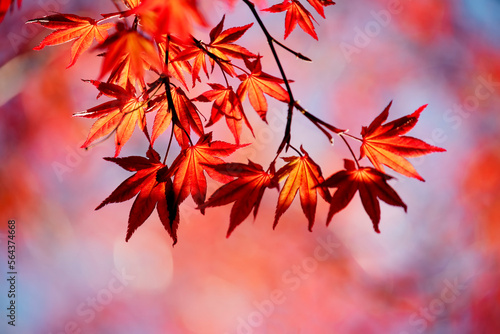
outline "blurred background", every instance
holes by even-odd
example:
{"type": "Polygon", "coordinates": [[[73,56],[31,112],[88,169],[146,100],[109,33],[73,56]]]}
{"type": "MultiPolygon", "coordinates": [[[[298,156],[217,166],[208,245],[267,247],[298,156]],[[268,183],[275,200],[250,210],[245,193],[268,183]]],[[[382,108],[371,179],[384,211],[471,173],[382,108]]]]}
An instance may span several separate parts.
{"type": "MultiPolygon", "coordinates": [[[[24,22],[56,11],[94,17],[116,10],[110,1],[24,0],[21,8],[8,14],[0,26],[0,201],[1,333],[245,333],[500,333],[500,116],[500,0],[381,0],[339,1],[325,10],[327,21],[316,14],[318,42],[297,27],[285,43],[314,60],[308,64],[279,49],[296,98],[313,114],[356,135],[393,99],[389,120],[409,114],[425,103],[429,105],[410,134],[448,151],[411,160],[426,183],[387,172],[398,178],[390,182],[408,206],[408,212],[382,204],[381,234],[376,234],[357,194],[350,206],[335,217],[329,227],[324,226],[329,205],[320,199],[314,230],[309,232],[297,198],[273,232],[272,225],[278,192],[267,190],[256,220],[249,218],[226,239],[230,206],[210,209],[202,217],[189,197],[182,206],[178,245],[173,247],[155,212],[126,244],[125,235],[131,201],[94,210],[130,173],[102,159],[115,153],[112,139],[85,151],[81,148],[92,121],[72,118],[73,113],[98,105],[95,88],[79,79],[97,79],[101,66],[96,51],[84,53],[75,66],[68,69],[70,44],[31,51],[50,31],[24,22]],[[17,288],[15,329],[7,325],[7,220],[16,220],[17,288]]],[[[247,99],[244,106],[255,131],[255,141],[247,130],[243,142],[254,142],[230,159],[244,162],[248,158],[265,166],[271,161],[283,134],[285,105],[271,100],[267,126],[252,111],[247,99]]],[[[341,169],[348,152],[340,140],[332,146],[318,130],[298,113],[293,122],[292,143],[305,148],[327,176],[341,169]]],[[[200,1],[213,27],[227,11],[225,27],[244,25],[254,20],[245,5],[239,2],[229,11],[221,1],[200,1]]],[[[263,56],[264,71],[277,76],[279,72],[256,24],[238,43],[263,56]]],[[[282,42],[284,30],[284,14],[261,14],[271,33],[282,42]]],[[[144,154],[148,144],[137,130],[122,151],[122,156],[144,154]]],[[[219,140],[233,141],[223,122],[214,127],[219,140]]],[[[168,138],[161,137],[154,145],[163,156],[168,138]]],[[[208,32],[200,28],[195,35],[208,41],[208,32]]],[[[209,194],[220,185],[209,179],[209,194]]],[[[200,110],[208,117],[210,106],[200,110]]]]}

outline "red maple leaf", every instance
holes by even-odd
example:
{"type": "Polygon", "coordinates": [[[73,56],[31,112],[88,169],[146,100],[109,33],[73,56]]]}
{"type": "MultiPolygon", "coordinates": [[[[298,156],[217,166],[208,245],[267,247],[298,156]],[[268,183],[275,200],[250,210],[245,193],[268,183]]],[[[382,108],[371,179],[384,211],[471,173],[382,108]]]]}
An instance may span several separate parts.
{"type": "MultiPolygon", "coordinates": [[[[235,41],[242,37],[245,32],[254,24],[252,23],[243,26],[230,28],[222,31],[225,17],[225,14],[218,25],[212,29],[209,35],[210,37],[210,43],[207,45],[210,52],[217,57],[223,60],[220,64],[227,73],[231,74],[235,74],[228,57],[243,59],[258,57],[245,48],[238,45],[234,44],[235,41]]],[[[213,68],[214,60],[211,56],[210,59],[213,68]]]]}
{"type": "Polygon", "coordinates": [[[406,213],[407,207],[401,199],[394,189],[387,184],[387,180],[391,179],[392,177],[373,168],[369,167],[361,167],[356,170],[355,163],[351,160],[345,159],[345,169],[334,174],[318,185],[320,187],[332,187],[337,188],[331,199],[329,213],[328,211],[327,226],[334,215],[345,208],[350,202],[358,190],[360,195],[363,206],[372,221],[374,229],[377,233],[380,233],[379,227],[380,217],[380,206],[378,200],[379,199],[391,205],[403,207],[406,213]]]}
{"type": "Polygon", "coordinates": [[[165,59],[166,53],[168,49],[168,69],[167,74],[181,82],[184,87],[188,89],[186,82],[184,78],[184,72],[192,73],[192,69],[191,64],[187,61],[174,61],[181,52],[181,48],[184,44],[182,41],[174,36],[169,36],[168,45],[166,40],[158,44],[158,47],[160,56],[162,63],[167,63],[165,59]]]}
{"type": "Polygon", "coordinates": [[[154,120],[151,138],[151,145],[153,145],[158,137],[167,130],[170,125],[172,121],[172,112],[169,106],[167,99],[165,95],[162,95],[157,98],[151,101],[150,102],[150,106],[147,112],[156,111],[155,119],[154,120]]]}
{"type": "Polygon", "coordinates": [[[174,61],[186,61],[194,58],[192,73],[193,88],[197,78],[199,81],[199,72],[202,67],[207,77],[209,75],[206,63],[207,55],[213,71],[214,66],[216,61],[220,65],[223,70],[231,76],[236,74],[229,58],[236,58],[243,59],[256,57],[257,56],[241,46],[234,44],[254,23],[243,26],[230,28],[222,31],[225,17],[224,15],[219,24],[212,29],[210,33],[210,43],[206,44],[193,38],[187,45],[186,49],[181,52],[174,61]]]}
{"type": "Polygon", "coordinates": [[[173,162],[169,171],[169,176],[175,175],[173,184],[178,204],[185,200],[190,193],[196,205],[200,205],[206,200],[207,182],[203,171],[206,171],[211,178],[222,183],[226,183],[232,180],[232,178],[218,171],[213,167],[224,162],[220,157],[228,156],[241,146],[228,143],[221,141],[212,141],[212,133],[210,132],[200,137],[196,145],[185,148],[173,162]]]}
{"type": "Polygon", "coordinates": [[[58,14],[50,15],[40,18],[30,20],[25,23],[38,23],[47,28],[55,30],[42,41],[34,50],[41,50],[46,46],[62,44],[72,40],[74,41],[71,47],[71,58],[70,63],[67,67],[71,67],[76,61],[80,55],[90,47],[95,38],[100,44],[105,41],[108,36],[107,30],[115,26],[115,23],[110,23],[98,24],[101,22],[88,17],[82,17],[71,14],[58,14]]]}
{"type": "Polygon", "coordinates": [[[121,158],[104,158],[105,160],[110,161],[129,171],[136,173],[121,183],[96,209],[97,210],[110,203],[117,203],[126,201],[137,195],[130,212],[126,237],[127,242],[132,235],[145,221],[151,214],[156,207],[160,220],[162,224],[172,238],[174,246],[177,241],[177,230],[179,223],[179,213],[172,182],[170,178],[166,177],[164,171],[168,168],[160,162],[160,157],[157,152],[150,148],[147,153],[147,158],[139,156],[133,156],[121,158]]]}
{"type": "MultiPolygon", "coordinates": [[[[262,67],[259,57],[255,61],[245,60],[246,67],[252,72],[248,75],[244,74],[237,77],[242,81],[237,90],[237,94],[243,102],[245,98],[245,94],[248,94],[250,103],[256,112],[260,115],[261,119],[267,122],[266,117],[268,106],[264,93],[280,101],[288,103],[289,99],[289,96],[287,92],[280,84],[285,83],[282,79],[272,76],[262,71],[262,67]]],[[[289,82],[293,82],[290,79],[289,82]]]]}
{"type": "Polygon", "coordinates": [[[412,129],[418,121],[421,112],[425,109],[427,105],[422,106],[410,115],[405,116],[385,124],[381,124],[387,120],[387,119],[392,100],[379,116],[373,120],[371,124],[367,127],[363,127],[361,133],[363,140],[361,147],[361,159],[366,155],[375,167],[380,171],[384,172],[383,164],[401,174],[424,181],[424,179],[417,173],[415,169],[404,157],[416,157],[435,152],[441,152],[446,150],[428,144],[419,139],[403,135],[412,129]]]}
{"type": "Polygon", "coordinates": [[[209,121],[206,126],[210,126],[216,123],[223,116],[225,116],[227,125],[234,137],[236,144],[239,144],[243,121],[252,132],[253,130],[244,112],[240,100],[231,87],[225,87],[219,84],[209,84],[212,90],[206,92],[195,98],[195,100],[202,102],[209,102],[214,101],[211,112],[211,116],[209,121]]]}
{"type": "Polygon", "coordinates": [[[174,129],[174,133],[177,140],[182,148],[187,148],[190,143],[188,136],[191,128],[197,135],[202,136],[204,133],[203,126],[196,107],[180,87],[170,89],[175,110],[175,114],[173,115],[174,129]]]}
{"type": "Polygon", "coordinates": [[[202,26],[206,26],[205,19],[199,10],[199,6],[196,0],[171,0],[167,1],[161,0],[142,0],[130,10],[124,13],[124,16],[133,15],[139,15],[142,28],[148,33],[156,38],[160,38],[165,35],[169,34],[173,34],[183,39],[188,38],[192,30],[192,21],[202,26]]]}
{"type": "Polygon", "coordinates": [[[153,41],[145,37],[135,30],[127,30],[119,24],[117,27],[118,31],[114,34],[108,37],[105,42],[98,47],[106,50],[99,78],[103,78],[105,74],[110,73],[108,82],[115,83],[123,87],[127,86],[129,81],[134,87],[138,82],[141,87],[145,87],[144,74],[146,70],[154,69],[157,72],[162,72],[164,64],[161,62],[153,41]]]}
{"type": "Polygon", "coordinates": [[[309,223],[308,228],[311,232],[314,223],[317,201],[317,190],[319,190],[321,196],[329,203],[331,199],[330,193],[325,188],[316,188],[316,186],[324,181],[320,167],[311,159],[306,151],[301,146],[301,150],[304,155],[299,157],[292,157],[282,158],[288,163],[276,172],[276,177],[280,182],[286,177],[288,177],[280,193],[277,206],[273,228],[275,228],[282,214],[288,209],[300,189],[300,198],[302,209],[307,218],[309,223]]]}
{"type": "Polygon", "coordinates": [[[88,136],[81,148],[87,148],[96,140],[115,132],[115,142],[116,146],[115,153],[115,157],[119,155],[121,149],[130,138],[135,129],[136,123],[138,123],[140,128],[145,134],[148,139],[149,137],[146,126],[145,109],[145,103],[136,97],[131,86],[126,90],[120,86],[113,84],[90,80],[99,90],[104,95],[115,98],[115,100],[109,101],[82,112],[75,113],[73,116],[91,118],[98,118],[91,128],[88,136]]]}
{"type": "Polygon", "coordinates": [[[216,172],[229,177],[238,177],[216,190],[207,201],[198,207],[202,210],[208,207],[213,207],[225,205],[234,202],[230,215],[230,225],[226,236],[229,237],[233,230],[246,219],[253,209],[254,218],[256,217],[265,189],[278,186],[273,180],[274,174],[273,168],[270,172],[265,172],[261,166],[250,161],[249,160],[248,164],[232,163],[221,164],[213,167],[216,172]]]}
{"type": "Polygon", "coordinates": [[[171,87],[170,92],[172,99],[172,107],[169,103],[168,98],[166,93],[160,95],[149,102],[148,112],[156,110],[156,114],[154,122],[151,140],[152,145],[160,135],[173,123],[175,137],[182,149],[191,146],[190,138],[191,128],[199,136],[204,134],[203,126],[197,108],[180,87],[171,87]]]}
{"type": "Polygon", "coordinates": [[[318,38],[313,25],[312,20],[315,21],[310,12],[297,0],[284,0],[282,3],[274,5],[269,8],[263,10],[275,13],[280,12],[286,11],[285,24],[285,34],[284,38],[286,39],[289,35],[295,28],[298,23],[301,28],[307,33],[317,40],[318,38]]]}

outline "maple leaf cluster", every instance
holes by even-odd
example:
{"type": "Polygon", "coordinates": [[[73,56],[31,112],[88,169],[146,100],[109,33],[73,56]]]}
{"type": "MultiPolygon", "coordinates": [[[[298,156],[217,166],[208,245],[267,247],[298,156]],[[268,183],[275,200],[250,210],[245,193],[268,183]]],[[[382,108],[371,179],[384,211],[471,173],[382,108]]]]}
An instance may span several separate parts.
{"type": "MultiPolygon", "coordinates": [[[[295,101],[290,84],[276,51],[276,45],[304,60],[309,59],[275,39],[266,28],[254,3],[248,0],[243,0],[253,14],[271,49],[280,73],[273,75],[263,71],[260,53],[248,50],[237,42],[254,24],[225,28],[225,16],[208,32],[208,43],[192,35],[192,23],[205,28],[207,21],[195,0],[123,0],[117,12],[103,14],[101,19],[57,13],[28,21],[53,30],[34,50],[72,41],[68,68],[74,65],[83,53],[94,47],[102,57],[102,66],[98,79],[84,81],[98,89],[98,97],[105,96],[110,99],[73,116],[96,119],[82,148],[86,149],[113,135],[115,143],[115,156],[105,159],[134,174],[121,183],[96,209],[135,198],[130,212],[126,240],[143,224],[156,208],[159,219],[175,244],[180,221],[179,206],[190,196],[202,214],[209,208],[233,203],[227,236],[252,213],[256,216],[265,191],[275,187],[279,192],[273,229],[299,193],[302,208],[310,231],[315,223],[318,195],[330,205],[327,221],[347,206],[358,191],[364,208],[373,223],[375,231],[379,233],[380,211],[379,200],[406,210],[406,205],[387,181],[392,177],[384,173],[384,165],[405,176],[423,180],[406,158],[444,150],[404,135],[416,125],[424,106],[411,114],[385,124],[391,104],[367,127],[362,127],[360,139],[314,116],[295,101]],[[268,97],[288,105],[288,121],[283,140],[278,148],[276,156],[267,169],[255,162],[239,163],[223,160],[247,144],[241,144],[242,130],[254,132],[242,104],[247,97],[250,105],[263,122],[267,122],[268,97]],[[320,167],[301,145],[297,150],[291,143],[291,115],[297,109],[329,139],[335,134],[342,138],[352,153],[352,159],[345,159],[345,168],[324,179],[320,167]],[[143,132],[147,148],[145,156],[120,157],[121,151],[137,127],[143,132]],[[234,139],[234,143],[217,140],[207,129],[223,118],[234,139]],[[170,137],[163,160],[157,150],[159,136],[170,137]],[[207,198],[207,176],[223,185],[207,198]],[[176,157],[170,157],[170,167],[166,163],[174,138],[181,151],[176,157]],[[360,158],[355,156],[347,139],[360,142],[360,158]],[[193,96],[189,90],[198,85],[208,85],[203,93],[193,96]],[[198,107],[205,103],[211,104],[210,116],[202,115],[198,107]],[[222,74],[223,82],[215,82],[213,72],[217,69],[222,74]],[[360,166],[359,160],[368,157],[373,167],[360,166]],[[146,114],[154,114],[154,123],[147,125],[146,114]],[[292,148],[297,155],[285,155],[292,148]],[[284,161],[283,166],[277,169],[280,158],[284,161]],[[329,188],[337,188],[333,194],[329,188]]],[[[285,11],[285,39],[297,25],[317,40],[312,15],[299,0],[286,0],[261,11],[275,13],[285,11]]],[[[324,8],[335,3],[327,0],[306,0],[325,19],[324,8]]]]}

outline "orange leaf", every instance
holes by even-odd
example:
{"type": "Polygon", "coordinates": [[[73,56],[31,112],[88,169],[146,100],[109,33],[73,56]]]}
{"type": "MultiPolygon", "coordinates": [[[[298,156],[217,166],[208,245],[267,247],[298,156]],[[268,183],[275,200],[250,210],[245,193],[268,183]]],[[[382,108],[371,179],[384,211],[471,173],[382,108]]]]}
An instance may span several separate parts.
{"type": "Polygon", "coordinates": [[[327,222],[327,226],[335,214],[345,208],[350,202],[359,189],[360,196],[363,206],[372,221],[374,229],[377,233],[380,233],[379,227],[380,217],[380,206],[378,200],[379,199],[391,205],[403,207],[406,213],[407,207],[393,188],[386,183],[391,177],[371,167],[363,167],[356,169],[353,161],[345,159],[345,170],[339,171],[328,178],[322,183],[318,187],[332,187],[337,188],[331,199],[327,222]]]}
{"type": "Polygon", "coordinates": [[[183,148],[187,148],[190,143],[188,136],[191,128],[197,135],[202,136],[204,132],[203,126],[196,107],[180,87],[170,89],[175,110],[175,114],[173,115],[174,131],[175,136],[179,144],[183,148]]]}
{"type": "Polygon", "coordinates": [[[168,102],[165,96],[162,96],[156,104],[150,109],[148,111],[156,110],[156,115],[154,120],[151,138],[151,145],[153,145],[156,140],[170,125],[172,121],[172,113],[169,107],[168,102]]]}
{"type": "Polygon", "coordinates": [[[231,177],[236,177],[238,178],[224,185],[214,192],[209,199],[198,207],[202,210],[208,207],[222,206],[234,202],[230,215],[230,225],[226,236],[229,237],[233,230],[246,219],[253,209],[254,219],[257,214],[259,206],[266,188],[278,186],[273,181],[274,173],[271,169],[270,173],[264,171],[261,166],[250,161],[248,164],[232,163],[221,164],[213,167],[216,172],[231,177]]]}
{"type": "Polygon", "coordinates": [[[147,153],[147,158],[139,156],[133,156],[122,158],[104,158],[105,160],[113,162],[125,169],[136,173],[120,184],[96,209],[97,210],[110,203],[114,203],[123,202],[137,196],[132,206],[129,217],[126,239],[127,242],[132,235],[145,221],[156,207],[160,219],[164,227],[172,238],[174,246],[177,241],[177,237],[176,233],[179,222],[179,215],[177,202],[175,196],[171,179],[167,177],[163,177],[162,171],[168,167],[160,162],[160,157],[156,151],[150,149],[147,153]]]}
{"type": "Polygon", "coordinates": [[[183,90],[179,87],[172,87],[170,91],[174,108],[171,107],[168,102],[167,94],[163,94],[159,96],[152,101],[153,105],[147,111],[157,110],[157,112],[153,126],[153,132],[151,140],[151,144],[167,129],[171,122],[173,123],[175,137],[181,147],[186,148],[190,146],[190,141],[189,137],[192,128],[198,136],[203,135],[204,131],[202,123],[198,114],[198,110],[191,100],[185,94],[183,90]]]}
{"type": "MultiPolygon", "coordinates": [[[[178,80],[186,89],[188,88],[185,80],[183,72],[192,73],[192,67],[188,61],[174,61],[181,52],[181,47],[182,42],[177,38],[171,35],[168,47],[168,74],[178,80]]],[[[159,52],[162,63],[166,63],[165,59],[165,55],[167,50],[167,43],[168,42],[164,41],[158,44],[159,52]]]]}
{"type": "MultiPolygon", "coordinates": [[[[302,209],[307,218],[309,223],[308,227],[311,232],[314,223],[317,201],[317,191],[316,186],[324,181],[320,167],[311,159],[306,151],[301,147],[304,156],[296,157],[282,158],[288,163],[277,171],[276,178],[280,181],[286,177],[288,177],[280,193],[277,206],[273,228],[275,228],[282,214],[288,209],[296,195],[300,189],[300,198],[302,209]]],[[[323,188],[319,188],[320,194],[328,203],[331,199],[330,193],[323,188]]]]}
{"type": "Polygon", "coordinates": [[[288,103],[289,99],[289,96],[287,92],[280,84],[284,83],[283,80],[263,72],[261,67],[260,58],[259,58],[254,61],[245,60],[246,67],[251,71],[251,75],[242,75],[238,77],[242,80],[237,90],[237,94],[243,102],[247,92],[250,103],[256,112],[260,115],[261,119],[267,122],[266,117],[268,106],[264,93],[280,101],[288,103]]]}
{"type": "Polygon", "coordinates": [[[34,50],[40,50],[46,46],[62,44],[72,40],[74,41],[71,47],[71,59],[70,63],[67,67],[71,67],[76,61],[80,55],[90,47],[95,38],[100,44],[105,41],[108,36],[107,30],[115,26],[115,23],[107,23],[99,25],[94,19],[87,17],[82,17],[70,14],[55,14],[27,21],[27,23],[38,23],[47,28],[55,30],[42,41],[34,50]]]}
{"type": "Polygon", "coordinates": [[[403,157],[416,157],[435,152],[442,152],[446,150],[430,145],[419,139],[407,136],[402,136],[412,129],[416,124],[421,113],[427,105],[422,106],[410,115],[405,116],[385,124],[381,124],[387,120],[392,100],[379,116],[367,127],[363,127],[361,133],[363,138],[363,142],[360,149],[362,158],[366,155],[377,170],[384,172],[383,164],[389,167],[397,172],[406,176],[416,178],[422,181],[425,180],[416,172],[415,168],[403,157]]]}
{"type": "Polygon", "coordinates": [[[198,101],[205,102],[214,101],[212,108],[210,120],[206,126],[210,126],[216,123],[223,116],[225,116],[227,125],[234,137],[237,145],[239,143],[243,120],[253,135],[253,130],[244,112],[240,100],[231,87],[227,88],[219,84],[209,84],[213,89],[202,94],[194,99],[198,101]]]}
{"type": "Polygon", "coordinates": [[[271,7],[263,10],[275,13],[280,12],[287,11],[285,19],[285,34],[284,38],[286,39],[289,35],[295,28],[298,23],[301,28],[307,33],[317,40],[318,38],[311,20],[315,20],[314,19],[308,10],[297,0],[284,0],[282,3],[274,5],[271,7]]]}
{"type": "MultiPolygon", "coordinates": [[[[253,23],[243,26],[230,28],[222,31],[225,17],[224,15],[220,22],[210,33],[210,42],[207,46],[208,50],[214,55],[223,60],[220,64],[226,73],[229,73],[231,76],[235,74],[234,70],[229,61],[229,57],[243,59],[256,57],[257,56],[243,47],[242,47],[233,43],[237,40],[253,25],[253,23]]],[[[213,67],[214,59],[210,57],[210,60],[213,67]]]]}
{"type": "Polygon", "coordinates": [[[115,153],[115,157],[118,156],[123,146],[131,137],[137,123],[148,139],[150,138],[147,132],[144,106],[144,102],[137,99],[131,91],[127,91],[121,87],[117,85],[95,81],[91,81],[103,94],[117,98],[115,100],[109,101],[83,112],[76,113],[72,116],[91,118],[98,118],[96,122],[91,126],[90,132],[82,148],[88,148],[94,141],[115,131],[115,140],[116,146],[115,153]]]}
{"type": "Polygon", "coordinates": [[[171,166],[169,176],[175,175],[174,182],[174,189],[178,203],[184,201],[190,193],[196,205],[200,205],[205,201],[206,195],[207,185],[205,176],[203,172],[205,170],[212,179],[224,183],[231,181],[232,178],[215,170],[213,166],[224,163],[220,157],[228,156],[241,146],[231,144],[221,141],[212,141],[212,134],[211,132],[200,137],[196,145],[184,149],[174,161],[171,166]]]}
{"type": "Polygon", "coordinates": [[[188,38],[192,30],[192,21],[202,26],[206,26],[205,19],[198,9],[199,7],[196,0],[142,0],[138,6],[130,10],[128,14],[134,14],[139,16],[142,27],[146,32],[158,39],[162,36],[169,34],[173,34],[183,39],[188,38]]]}
{"type": "Polygon", "coordinates": [[[129,81],[134,87],[137,82],[143,87],[145,86],[144,74],[145,70],[153,69],[157,71],[161,71],[163,67],[153,41],[146,38],[136,31],[120,30],[108,38],[99,48],[106,49],[105,57],[103,61],[100,76],[101,79],[105,74],[111,72],[108,82],[115,83],[123,87],[127,86],[129,81]]]}
{"type": "Polygon", "coordinates": [[[199,79],[199,70],[203,69],[208,78],[209,75],[206,63],[206,56],[209,59],[213,70],[216,60],[223,70],[231,76],[236,74],[230,61],[229,57],[243,59],[256,57],[257,56],[241,46],[234,44],[253,24],[249,24],[241,27],[230,28],[222,31],[225,17],[224,15],[219,24],[212,29],[210,33],[210,43],[206,44],[200,41],[192,39],[187,44],[187,48],[179,53],[174,62],[190,60],[194,58],[192,72],[193,88],[197,79],[199,79]]]}

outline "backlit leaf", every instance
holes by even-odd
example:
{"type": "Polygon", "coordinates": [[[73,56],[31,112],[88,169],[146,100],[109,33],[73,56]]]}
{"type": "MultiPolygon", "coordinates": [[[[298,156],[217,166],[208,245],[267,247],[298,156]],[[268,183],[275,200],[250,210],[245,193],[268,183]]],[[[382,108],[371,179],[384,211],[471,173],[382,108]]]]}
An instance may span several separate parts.
{"type": "Polygon", "coordinates": [[[93,19],[88,17],[82,17],[71,14],[54,14],[40,18],[27,21],[27,23],[38,23],[47,28],[55,30],[42,41],[34,50],[41,50],[46,46],[62,44],[74,40],[71,49],[71,59],[68,67],[71,67],[76,61],[80,55],[90,47],[94,39],[101,43],[105,41],[108,36],[107,31],[115,26],[114,22],[101,24],[93,19]]]}
{"type": "Polygon", "coordinates": [[[267,172],[263,170],[262,166],[249,161],[248,164],[232,163],[221,164],[213,167],[214,170],[223,175],[238,177],[216,190],[207,201],[198,207],[202,210],[208,207],[213,207],[225,205],[234,202],[230,215],[230,225],[227,234],[228,238],[233,230],[246,219],[253,209],[254,219],[258,212],[259,206],[265,190],[270,187],[277,187],[273,181],[274,171],[267,172]]]}
{"type": "Polygon", "coordinates": [[[277,171],[276,176],[280,181],[286,177],[287,179],[280,193],[277,206],[273,227],[276,227],[280,217],[290,206],[298,191],[300,191],[300,200],[302,209],[308,220],[308,229],[311,230],[315,220],[315,216],[317,201],[317,191],[319,190],[321,196],[329,203],[331,199],[330,193],[325,188],[316,188],[316,186],[324,181],[320,167],[311,159],[306,151],[301,146],[301,150],[304,155],[299,157],[282,158],[288,163],[277,171]]]}
{"type": "Polygon", "coordinates": [[[446,150],[430,145],[419,139],[407,136],[403,136],[415,126],[421,113],[427,105],[422,106],[410,115],[405,116],[385,124],[381,124],[387,120],[392,101],[389,104],[378,117],[374,119],[368,127],[363,127],[361,133],[363,140],[361,147],[361,158],[367,156],[377,170],[384,172],[383,164],[389,167],[397,172],[406,176],[416,178],[422,181],[425,180],[416,172],[415,168],[403,157],[416,157],[435,152],[442,152],[446,150]]]}
{"type": "Polygon", "coordinates": [[[323,183],[319,184],[319,187],[333,187],[337,189],[331,198],[330,207],[327,220],[327,226],[334,215],[345,208],[350,202],[358,190],[359,192],[363,206],[373,223],[374,230],[379,234],[380,210],[379,199],[393,206],[400,206],[406,211],[407,207],[393,188],[386,183],[391,177],[371,167],[363,167],[356,169],[354,161],[345,159],[345,170],[340,171],[327,178],[323,183]]]}

